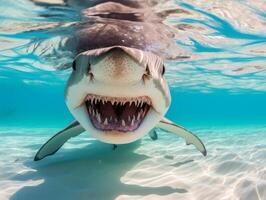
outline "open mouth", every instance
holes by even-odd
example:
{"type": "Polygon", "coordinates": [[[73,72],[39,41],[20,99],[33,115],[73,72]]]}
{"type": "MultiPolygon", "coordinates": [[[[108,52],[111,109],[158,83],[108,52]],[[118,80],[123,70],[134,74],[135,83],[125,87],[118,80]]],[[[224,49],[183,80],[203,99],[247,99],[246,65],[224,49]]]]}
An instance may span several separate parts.
{"type": "Polygon", "coordinates": [[[104,131],[119,131],[124,132],[133,131],[137,129],[140,125],[146,116],[151,106],[151,99],[145,96],[130,98],[113,97],[109,97],[97,95],[87,95],[85,102],[89,117],[92,123],[95,128],[104,131]]]}

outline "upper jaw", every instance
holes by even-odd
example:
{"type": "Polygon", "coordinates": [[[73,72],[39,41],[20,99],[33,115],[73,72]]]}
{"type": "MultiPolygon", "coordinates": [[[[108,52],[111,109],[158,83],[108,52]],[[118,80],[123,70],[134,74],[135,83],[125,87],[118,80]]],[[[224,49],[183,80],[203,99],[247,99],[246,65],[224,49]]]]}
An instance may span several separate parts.
{"type": "Polygon", "coordinates": [[[146,103],[150,105],[152,104],[151,99],[147,96],[128,97],[116,97],[108,96],[93,94],[88,94],[85,98],[84,102],[85,101],[91,101],[96,103],[99,102],[105,103],[109,102],[113,105],[123,105],[128,102],[131,104],[134,104],[138,106],[139,105],[143,105],[141,104],[146,103]]]}
{"type": "Polygon", "coordinates": [[[146,96],[130,97],[116,97],[104,96],[92,94],[88,94],[85,99],[85,104],[89,119],[94,128],[103,131],[109,131],[128,132],[135,131],[139,127],[146,116],[149,110],[152,109],[151,103],[151,99],[146,96]]]}

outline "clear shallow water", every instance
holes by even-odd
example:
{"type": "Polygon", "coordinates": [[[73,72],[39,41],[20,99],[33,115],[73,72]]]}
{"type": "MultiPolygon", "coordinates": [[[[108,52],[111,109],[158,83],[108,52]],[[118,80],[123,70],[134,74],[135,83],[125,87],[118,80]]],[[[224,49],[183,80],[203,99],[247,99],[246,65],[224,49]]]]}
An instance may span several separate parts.
{"type": "Polygon", "coordinates": [[[39,146],[47,139],[47,135],[58,129],[18,129],[14,130],[6,129],[0,130],[1,142],[0,150],[1,154],[0,163],[0,195],[1,199],[70,199],[155,199],[195,199],[199,200],[204,199],[228,199],[232,200],[243,199],[248,200],[265,199],[266,175],[265,161],[266,145],[265,135],[266,127],[257,127],[245,128],[234,128],[192,129],[195,133],[201,137],[208,149],[208,156],[204,158],[191,146],[186,146],[184,141],[176,136],[159,131],[159,140],[153,141],[146,135],[141,142],[119,147],[116,151],[112,151],[110,145],[104,144],[88,137],[84,134],[71,140],[56,154],[39,163],[35,163],[32,159],[39,146]],[[10,156],[5,156],[7,151],[10,156]]]}
{"type": "MultiPolygon", "coordinates": [[[[170,1],[157,5],[157,10],[161,12],[171,9],[176,10],[164,20],[176,34],[176,50],[171,52],[179,56],[175,60],[167,61],[166,76],[171,88],[173,103],[167,115],[172,120],[192,130],[201,137],[206,144],[209,154],[205,160],[191,147],[186,147],[181,139],[164,137],[156,142],[151,142],[146,138],[143,145],[137,146],[134,153],[126,151],[121,158],[125,158],[127,153],[133,155],[124,168],[108,159],[109,155],[114,156],[105,145],[103,152],[99,150],[102,146],[96,142],[95,150],[87,146],[87,142],[91,143],[91,139],[85,136],[76,139],[57,155],[40,165],[30,161],[41,144],[55,132],[73,120],[64,103],[63,93],[65,81],[70,73],[69,68],[59,72],[58,68],[66,67],[73,58],[72,52],[67,50],[62,51],[60,48],[71,35],[82,19],[80,15],[80,8],[58,4],[54,5],[38,4],[25,0],[0,1],[0,108],[1,152],[1,189],[0,199],[13,198],[21,199],[24,193],[30,199],[29,194],[38,195],[43,188],[53,193],[53,187],[61,189],[59,182],[50,177],[61,169],[66,170],[70,174],[67,178],[60,173],[58,181],[66,181],[68,189],[74,176],[78,176],[78,170],[74,171],[71,177],[70,169],[74,166],[81,170],[82,175],[89,179],[96,178],[89,174],[85,176],[88,164],[96,167],[99,160],[107,160],[108,166],[114,170],[117,166],[116,177],[109,175],[108,178],[114,178],[118,189],[113,192],[105,185],[107,193],[101,194],[117,196],[124,194],[130,198],[142,196],[146,198],[159,198],[151,195],[162,195],[161,199],[194,199],[265,199],[265,164],[266,86],[266,71],[265,67],[266,53],[266,8],[263,1],[170,1]],[[129,190],[124,187],[125,183],[140,186],[129,190]],[[148,185],[150,187],[160,187],[155,190],[139,187],[148,185]],[[181,169],[175,163],[187,163],[181,169]],[[180,190],[174,191],[163,187],[165,186],[180,190]],[[62,168],[62,162],[67,164],[68,168],[62,168]],[[22,188],[29,185],[35,185],[30,188],[22,188]],[[168,148],[169,140],[173,143],[168,148]],[[153,180],[150,176],[158,178],[153,180]],[[168,159],[163,157],[170,155],[168,159]]],[[[80,192],[82,196],[93,192],[86,187],[93,185],[87,180],[75,178],[82,191],[69,191],[70,196],[80,192]]],[[[97,183],[102,184],[103,179],[99,179],[97,183]]]]}

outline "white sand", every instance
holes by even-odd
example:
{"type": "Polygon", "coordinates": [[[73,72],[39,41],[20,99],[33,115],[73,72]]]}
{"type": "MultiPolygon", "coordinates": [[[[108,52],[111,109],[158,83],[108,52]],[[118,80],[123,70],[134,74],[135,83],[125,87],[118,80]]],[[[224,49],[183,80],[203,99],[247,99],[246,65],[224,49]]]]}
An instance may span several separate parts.
{"type": "Polygon", "coordinates": [[[197,200],[232,200],[236,199],[243,200],[266,200],[266,128],[210,129],[198,129],[194,131],[202,138],[206,145],[209,155],[205,158],[191,146],[186,146],[183,140],[163,132],[159,132],[159,140],[151,141],[147,136],[140,142],[129,145],[119,146],[114,152],[111,145],[104,144],[89,138],[87,134],[73,139],[68,143],[57,154],[39,162],[33,162],[33,157],[40,145],[48,139],[56,130],[52,129],[19,129],[15,130],[7,129],[0,129],[0,199],[27,200],[52,200],[56,199],[73,200],[104,200],[115,199],[119,200],[128,199],[141,199],[164,200],[168,199],[197,200]]]}

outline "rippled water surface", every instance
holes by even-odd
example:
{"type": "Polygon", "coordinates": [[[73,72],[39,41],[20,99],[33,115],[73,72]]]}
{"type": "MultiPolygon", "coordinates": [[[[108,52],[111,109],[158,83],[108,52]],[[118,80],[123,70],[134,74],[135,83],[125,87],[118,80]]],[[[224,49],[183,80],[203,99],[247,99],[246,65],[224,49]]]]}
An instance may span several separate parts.
{"type": "MultiPolygon", "coordinates": [[[[119,14],[107,13],[98,13],[92,9],[94,1],[88,1],[85,5],[82,1],[44,0],[0,0],[0,135],[2,139],[0,143],[0,199],[35,199],[41,195],[46,198],[54,199],[42,191],[52,194],[58,193],[53,188],[67,191],[67,195],[59,196],[65,199],[76,196],[82,199],[89,195],[96,195],[94,199],[104,199],[108,196],[114,199],[196,199],[227,200],[231,199],[252,200],[266,200],[266,180],[265,176],[266,156],[265,138],[266,114],[266,1],[258,0],[206,0],[198,1],[194,0],[178,1],[170,0],[148,1],[151,12],[145,11],[119,14]],[[70,65],[86,41],[82,29],[92,32],[109,23],[118,24],[129,28],[122,32],[125,38],[119,41],[121,45],[131,42],[134,47],[144,47],[138,33],[142,29],[147,34],[143,37],[146,45],[144,49],[158,54],[166,60],[166,77],[171,89],[172,103],[167,115],[172,120],[194,131],[203,138],[209,153],[206,159],[200,157],[194,149],[186,146],[174,137],[162,136],[158,143],[153,143],[146,137],[134,153],[130,150],[118,153],[118,158],[108,151],[108,147],[84,136],[75,140],[57,155],[58,162],[50,160],[39,166],[30,161],[38,147],[55,132],[73,120],[64,103],[64,85],[71,71],[70,65]],[[103,178],[98,178],[91,174],[87,175],[88,169],[83,165],[89,165],[105,171],[107,179],[114,179],[114,186],[110,189],[103,178]],[[86,178],[95,180],[97,184],[102,184],[106,192],[97,195],[94,190],[100,190],[97,186],[91,184],[86,178]],[[116,165],[109,159],[110,155],[117,163],[127,159],[127,155],[131,156],[124,168],[116,165]],[[70,184],[74,179],[79,188],[70,184]],[[68,172],[67,176],[60,174],[61,170],[68,172]],[[107,173],[110,167],[115,174],[107,173]],[[86,158],[87,151],[94,149],[86,158]],[[59,184],[65,181],[65,188],[59,184]],[[66,159],[62,156],[69,153],[66,159]],[[142,19],[148,19],[144,24],[142,19]],[[86,149],[79,151],[78,147],[86,149]],[[93,191],[87,188],[93,186],[93,191]],[[78,180],[78,176],[85,177],[78,180]],[[58,179],[53,178],[53,173],[58,179]]],[[[102,35],[96,34],[94,42],[108,47],[107,40],[101,40],[102,35]]],[[[90,167],[89,170],[100,176],[102,171],[90,167]]]]}

